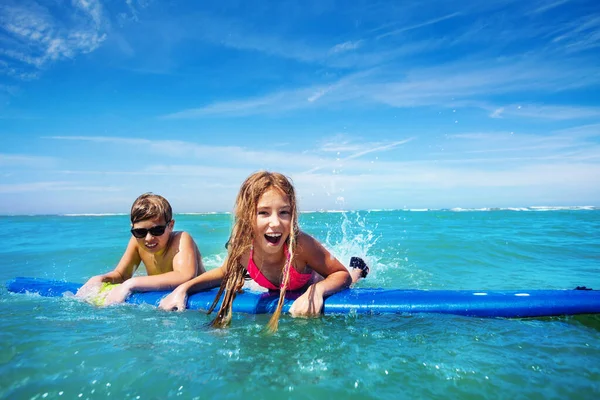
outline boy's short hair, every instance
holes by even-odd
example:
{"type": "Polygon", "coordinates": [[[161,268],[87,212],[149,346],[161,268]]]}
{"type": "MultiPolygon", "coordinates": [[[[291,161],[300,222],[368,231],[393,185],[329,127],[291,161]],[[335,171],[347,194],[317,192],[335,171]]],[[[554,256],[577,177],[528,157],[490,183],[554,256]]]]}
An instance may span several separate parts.
{"type": "Polygon", "coordinates": [[[142,221],[152,219],[163,216],[166,224],[172,220],[172,208],[168,201],[162,196],[149,192],[141,195],[135,200],[131,208],[130,217],[132,224],[142,221]]]}

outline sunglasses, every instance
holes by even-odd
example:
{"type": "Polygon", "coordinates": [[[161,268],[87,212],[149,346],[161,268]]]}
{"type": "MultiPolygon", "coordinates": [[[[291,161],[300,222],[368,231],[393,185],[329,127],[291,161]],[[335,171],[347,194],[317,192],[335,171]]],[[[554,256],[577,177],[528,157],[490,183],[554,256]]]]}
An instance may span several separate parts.
{"type": "Polygon", "coordinates": [[[155,237],[162,236],[168,226],[170,221],[165,225],[160,225],[154,226],[148,229],[144,228],[133,228],[132,227],[131,232],[133,236],[139,239],[144,238],[146,237],[148,233],[155,237]]]}

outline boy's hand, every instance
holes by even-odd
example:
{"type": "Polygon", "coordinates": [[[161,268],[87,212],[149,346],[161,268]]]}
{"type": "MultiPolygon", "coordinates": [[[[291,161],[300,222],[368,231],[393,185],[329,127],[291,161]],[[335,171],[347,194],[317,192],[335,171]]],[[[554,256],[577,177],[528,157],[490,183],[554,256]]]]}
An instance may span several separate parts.
{"type": "Polygon", "coordinates": [[[187,290],[183,289],[179,289],[179,286],[171,293],[160,301],[159,308],[168,311],[183,311],[186,309],[187,299],[188,297],[187,290]]]}
{"type": "Polygon", "coordinates": [[[123,303],[131,293],[130,287],[126,282],[113,288],[108,294],[104,303],[104,305],[108,306],[110,305],[123,303]]]}
{"type": "Polygon", "coordinates": [[[98,293],[103,282],[104,277],[102,275],[98,275],[91,278],[79,289],[75,295],[75,297],[85,299],[89,298],[94,295],[98,294],[98,293]]]}
{"type": "Polygon", "coordinates": [[[290,308],[289,313],[294,317],[311,317],[320,315],[323,307],[324,301],[322,292],[318,289],[316,285],[311,285],[306,291],[306,292],[296,299],[290,308]]]}

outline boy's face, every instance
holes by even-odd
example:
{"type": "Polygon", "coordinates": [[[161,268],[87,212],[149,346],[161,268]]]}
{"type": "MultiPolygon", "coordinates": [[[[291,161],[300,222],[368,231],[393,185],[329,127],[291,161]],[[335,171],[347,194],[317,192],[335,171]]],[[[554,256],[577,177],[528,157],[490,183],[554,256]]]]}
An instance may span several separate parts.
{"type": "Polygon", "coordinates": [[[155,253],[166,248],[173,228],[173,220],[168,223],[166,223],[163,216],[156,218],[137,222],[132,226],[132,230],[137,241],[140,247],[151,253],[155,253]],[[159,233],[163,230],[162,234],[159,233]],[[142,237],[137,237],[142,235],[142,237]]]}

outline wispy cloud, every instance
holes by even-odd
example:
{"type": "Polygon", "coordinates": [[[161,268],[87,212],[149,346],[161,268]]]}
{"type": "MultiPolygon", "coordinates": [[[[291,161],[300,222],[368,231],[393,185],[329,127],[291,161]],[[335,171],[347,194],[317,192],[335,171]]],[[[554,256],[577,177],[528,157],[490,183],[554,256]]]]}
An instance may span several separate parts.
{"type": "MultiPolygon", "coordinates": [[[[130,138],[91,136],[53,136],[46,139],[77,141],[83,141],[106,144],[120,147],[124,145],[133,146],[141,150],[146,148],[149,153],[172,157],[178,159],[191,159],[200,160],[203,165],[218,161],[222,163],[226,162],[232,167],[243,165],[246,169],[251,168],[255,169],[270,168],[306,168],[323,161],[322,157],[308,154],[301,157],[291,157],[289,152],[278,150],[260,150],[248,149],[237,146],[206,146],[191,142],[172,140],[153,140],[130,138]]],[[[166,172],[166,167],[161,170],[166,172]]],[[[151,170],[156,172],[157,168],[151,170]]]]}
{"type": "Polygon", "coordinates": [[[490,114],[491,119],[492,118],[501,118],[504,111],[505,111],[504,107],[501,107],[496,109],[490,114]]]}
{"type": "Polygon", "coordinates": [[[530,164],[546,160],[564,161],[569,160],[577,162],[592,160],[600,160],[600,144],[596,143],[595,137],[600,136],[600,127],[596,125],[585,125],[568,129],[551,132],[544,131],[539,133],[491,132],[466,133],[449,135],[448,139],[446,155],[463,155],[464,161],[468,161],[472,154],[486,154],[489,158],[480,160],[481,164],[504,163],[518,160],[523,163],[530,164]]]}
{"type": "Polygon", "coordinates": [[[548,105],[524,104],[514,104],[495,108],[490,115],[491,118],[513,117],[554,120],[572,120],[596,118],[600,117],[600,107],[570,106],[548,105]]]}
{"type": "Polygon", "coordinates": [[[241,116],[267,114],[277,114],[314,107],[317,99],[320,107],[344,103],[353,106],[378,103],[400,108],[426,106],[456,107],[460,106],[481,108],[489,112],[491,117],[514,116],[553,119],[571,119],[597,116],[598,109],[593,107],[557,106],[550,105],[540,106],[490,106],[496,95],[518,94],[530,91],[552,93],[600,84],[600,72],[588,66],[578,66],[576,62],[566,62],[549,65],[541,59],[529,58],[508,58],[497,62],[471,60],[452,63],[441,66],[424,67],[411,69],[382,68],[361,74],[356,74],[320,88],[309,87],[270,93],[263,96],[209,104],[203,107],[175,112],[161,117],[168,119],[181,119],[214,116],[241,116]]]}
{"type": "Polygon", "coordinates": [[[551,3],[546,2],[546,1],[542,2],[542,5],[541,5],[532,12],[535,13],[542,13],[550,10],[569,2],[571,0],[558,0],[551,3]]]}
{"type": "Polygon", "coordinates": [[[269,114],[309,107],[312,103],[323,95],[322,89],[302,89],[295,91],[286,91],[274,93],[260,97],[220,102],[209,104],[203,107],[191,108],[161,116],[159,118],[168,119],[186,119],[210,116],[228,115],[233,116],[241,116],[261,114],[269,114]]]}
{"type": "Polygon", "coordinates": [[[393,142],[388,144],[384,144],[364,149],[349,156],[345,158],[346,160],[351,159],[362,157],[364,155],[372,153],[386,151],[407,143],[415,139],[413,138],[409,138],[404,140],[393,142]]]}
{"type": "Polygon", "coordinates": [[[561,32],[553,39],[553,43],[562,45],[565,50],[569,52],[577,52],[591,50],[600,47],[600,16],[596,15],[584,17],[565,26],[561,32]]]}
{"type": "Polygon", "coordinates": [[[9,154],[0,154],[0,167],[16,167],[39,168],[49,168],[53,167],[58,164],[58,160],[54,157],[38,156],[27,155],[9,154]]]}
{"type": "Polygon", "coordinates": [[[339,103],[353,100],[356,96],[360,96],[359,92],[353,92],[347,89],[355,86],[362,80],[376,72],[372,70],[367,70],[346,76],[328,85],[324,85],[285,90],[254,97],[214,103],[201,107],[188,109],[160,116],[161,119],[189,119],[213,116],[244,116],[262,114],[277,114],[295,110],[311,108],[329,103],[339,103]]]}
{"type": "Polygon", "coordinates": [[[357,41],[349,41],[342,43],[336,45],[331,48],[329,52],[332,53],[340,53],[357,49],[363,44],[363,40],[359,40],[357,41]]]}
{"type": "Polygon", "coordinates": [[[304,172],[306,175],[323,169],[342,164],[350,160],[356,159],[368,154],[388,151],[412,141],[415,138],[409,138],[404,140],[387,143],[361,143],[349,144],[349,142],[341,143],[341,145],[337,146],[330,143],[325,143],[321,150],[327,152],[336,152],[336,158],[320,165],[314,167],[304,172]],[[353,153],[342,157],[337,157],[342,151],[345,152],[351,152],[353,153]]]}
{"type": "Polygon", "coordinates": [[[392,30],[392,31],[381,34],[376,37],[377,40],[382,39],[389,36],[395,35],[412,30],[428,26],[433,25],[446,20],[454,18],[461,15],[461,12],[453,12],[455,13],[448,14],[443,16],[428,20],[424,22],[404,27],[392,30]]]}
{"type": "Polygon", "coordinates": [[[1,55],[10,62],[6,69],[12,77],[25,78],[35,76],[35,70],[43,68],[49,63],[66,58],[72,58],[81,53],[88,53],[99,47],[106,37],[102,6],[97,0],[74,0],[71,10],[61,8],[62,12],[67,10],[68,18],[54,14],[55,8],[47,7],[42,3],[27,0],[19,2],[9,2],[0,6],[0,27],[9,34],[5,39],[9,45],[0,51],[1,55]]]}
{"type": "Polygon", "coordinates": [[[117,192],[121,190],[120,188],[112,186],[98,186],[74,184],[73,182],[65,181],[45,181],[41,182],[22,183],[14,184],[0,184],[0,193],[5,194],[15,193],[32,192],[55,191],[67,192],[71,191],[90,192],[117,192]]]}
{"type": "MultiPolygon", "coordinates": [[[[167,155],[174,159],[197,160],[198,164],[193,164],[157,165],[138,170],[128,172],[120,170],[111,172],[115,174],[201,176],[235,175],[239,176],[243,175],[244,171],[261,169],[303,171],[313,172],[352,160],[360,158],[368,154],[385,152],[411,142],[414,138],[390,142],[354,142],[353,147],[346,146],[346,153],[340,158],[338,154],[332,155],[332,147],[326,144],[322,147],[306,151],[300,157],[294,149],[283,150],[264,149],[260,151],[234,146],[205,146],[190,142],[170,140],[152,140],[128,138],[85,136],[54,136],[47,139],[59,140],[82,141],[118,146],[125,145],[147,150],[148,153],[167,155]],[[216,160],[226,162],[228,166],[215,168],[212,164],[216,160]]],[[[76,170],[64,170],[60,173],[71,174],[78,174],[76,170]]],[[[83,172],[93,174],[93,170],[83,172]]],[[[104,174],[110,173],[104,169],[104,174]]]]}
{"type": "Polygon", "coordinates": [[[580,125],[558,130],[554,133],[561,135],[570,137],[574,139],[576,138],[580,139],[600,137],[600,123],[594,123],[592,124],[580,125]]]}

